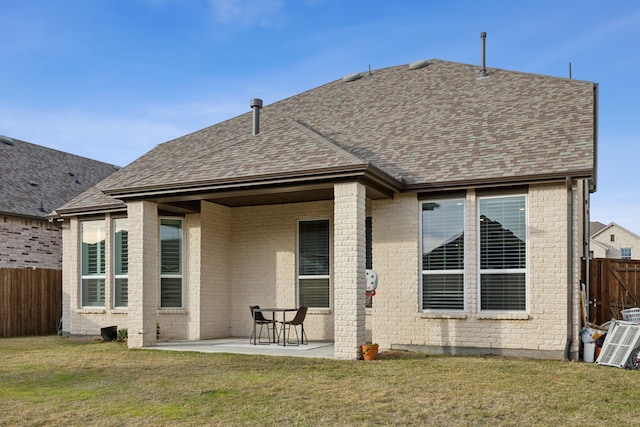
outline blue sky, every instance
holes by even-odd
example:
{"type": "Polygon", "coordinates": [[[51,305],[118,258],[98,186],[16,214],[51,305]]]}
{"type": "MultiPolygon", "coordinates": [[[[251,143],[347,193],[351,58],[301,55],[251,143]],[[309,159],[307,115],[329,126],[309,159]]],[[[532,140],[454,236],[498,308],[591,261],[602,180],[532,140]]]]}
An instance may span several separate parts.
{"type": "Polygon", "coordinates": [[[126,165],[156,145],[249,111],[249,99],[256,97],[269,104],[353,73],[433,58],[473,64],[481,63],[480,31],[487,32],[487,66],[568,78],[570,62],[573,78],[600,84],[598,192],[592,196],[592,219],[606,223],[613,221],[640,235],[640,165],[640,3],[635,0],[600,1],[487,1],[233,0],[1,0],[0,5],[0,59],[0,134],[122,166],[126,165]]]}

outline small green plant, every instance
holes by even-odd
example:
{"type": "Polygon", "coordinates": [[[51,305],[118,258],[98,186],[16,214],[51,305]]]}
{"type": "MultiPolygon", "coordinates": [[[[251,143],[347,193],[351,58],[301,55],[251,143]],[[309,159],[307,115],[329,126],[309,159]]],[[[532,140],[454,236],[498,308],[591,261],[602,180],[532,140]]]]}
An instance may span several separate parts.
{"type": "Polygon", "coordinates": [[[127,341],[128,337],[128,329],[124,328],[119,330],[118,329],[117,340],[118,341],[127,341]]]}

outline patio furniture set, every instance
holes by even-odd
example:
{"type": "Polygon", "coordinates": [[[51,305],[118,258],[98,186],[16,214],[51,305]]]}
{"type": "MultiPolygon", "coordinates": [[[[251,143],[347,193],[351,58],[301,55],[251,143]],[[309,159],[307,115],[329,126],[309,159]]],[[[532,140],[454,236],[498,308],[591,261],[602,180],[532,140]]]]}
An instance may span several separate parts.
{"type": "Polygon", "coordinates": [[[250,340],[253,345],[262,344],[294,345],[309,344],[304,329],[304,321],[307,313],[308,307],[304,306],[297,308],[263,308],[257,306],[250,306],[253,322],[253,331],[250,340]],[[295,312],[295,316],[290,320],[286,320],[286,314],[295,312]],[[295,341],[291,341],[291,328],[295,331],[295,341]],[[267,331],[267,340],[263,341],[263,330],[267,331]],[[279,312],[281,320],[275,318],[279,312]],[[270,317],[264,315],[263,313],[271,313],[270,317]],[[301,330],[298,334],[298,326],[301,330]]]}

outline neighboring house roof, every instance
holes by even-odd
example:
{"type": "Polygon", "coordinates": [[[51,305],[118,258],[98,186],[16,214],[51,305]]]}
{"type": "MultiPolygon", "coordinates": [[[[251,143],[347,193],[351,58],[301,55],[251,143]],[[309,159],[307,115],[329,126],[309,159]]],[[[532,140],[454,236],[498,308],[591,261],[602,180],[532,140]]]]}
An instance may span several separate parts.
{"type": "Polygon", "coordinates": [[[605,227],[606,227],[606,225],[600,222],[596,221],[592,221],[591,223],[590,221],[590,235],[592,236],[597,233],[605,227]]]}
{"type": "Polygon", "coordinates": [[[47,214],[93,186],[115,172],[118,168],[112,165],[30,143],[3,135],[0,139],[0,175],[2,182],[0,186],[0,214],[36,218],[44,218],[47,214]]]}
{"type": "Polygon", "coordinates": [[[596,86],[591,82],[491,69],[487,78],[479,78],[480,67],[434,59],[424,68],[412,69],[406,65],[365,72],[353,81],[338,80],[266,106],[260,111],[260,133],[253,136],[251,112],[160,145],[61,209],[59,213],[70,213],[122,205],[117,199],[173,196],[271,185],[298,184],[312,180],[363,177],[390,191],[429,191],[478,185],[521,184],[567,178],[594,178],[596,86]]]}
{"type": "Polygon", "coordinates": [[[590,238],[593,239],[602,234],[604,234],[608,231],[614,228],[620,229],[622,231],[639,240],[640,240],[640,236],[636,234],[621,226],[614,222],[612,222],[607,225],[603,227],[596,232],[591,234],[590,238]]]}

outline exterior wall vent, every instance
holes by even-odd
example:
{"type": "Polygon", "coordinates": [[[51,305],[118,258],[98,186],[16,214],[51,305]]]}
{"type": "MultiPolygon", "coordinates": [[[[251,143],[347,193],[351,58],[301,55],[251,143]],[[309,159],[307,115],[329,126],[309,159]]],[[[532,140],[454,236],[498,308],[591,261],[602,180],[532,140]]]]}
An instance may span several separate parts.
{"type": "Polygon", "coordinates": [[[426,60],[418,60],[411,63],[410,62],[409,68],[412,70],[419,69],[425,67],[429,65],[429,62],[426,60]]]}
{"type": "Polygon", "coordinates": [[[344,76],[342,80],[345,82],[349,82],[357,80],[361,78],[362,77],[360,73],[353,73],[345,76],[344,76]]]}

